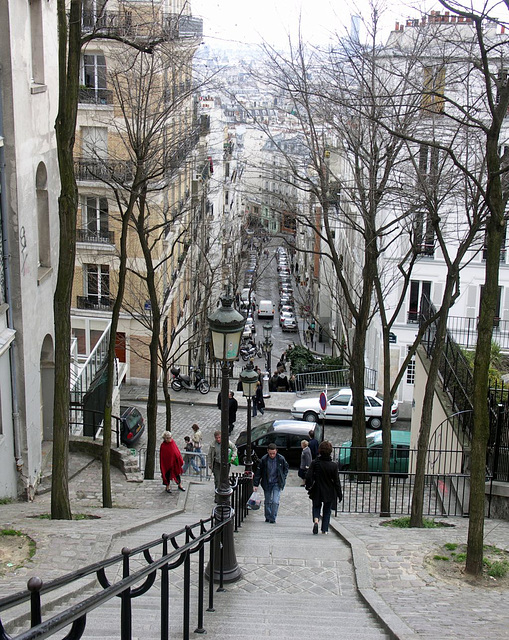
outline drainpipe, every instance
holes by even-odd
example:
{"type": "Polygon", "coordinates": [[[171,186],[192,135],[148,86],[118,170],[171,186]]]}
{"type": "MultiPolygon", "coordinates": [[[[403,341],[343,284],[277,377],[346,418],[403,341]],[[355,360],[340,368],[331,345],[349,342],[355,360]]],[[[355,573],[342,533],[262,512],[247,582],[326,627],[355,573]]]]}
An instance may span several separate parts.
{"type": "MultiPolygon", "coordinates": [[[[7,316],[7,322],[8,328],[14,329],[12,314],[11,285],[10,258],[8,238],[7,215],[7,207],[5,177],[5,166],[4,147],[0,146],[0,219],[2,238],[2,250],[3,266],[5,282],[5,298],[8,305],[7,316]]],[[[23,467],[22,446],[21,430],[19,420],[19,411],[17,387],[16,366],[16,360],[14,356],[14,351],[16,348],[16,341],[14,340],[10,347],[9,352],[11,380],[12,411],[14,444],[14,453],[17,470],[20,475],[23,467]]],[[[3,98],[1,90],[2,84],[0,81],[0,137],[3,137],[3,98]]]]}

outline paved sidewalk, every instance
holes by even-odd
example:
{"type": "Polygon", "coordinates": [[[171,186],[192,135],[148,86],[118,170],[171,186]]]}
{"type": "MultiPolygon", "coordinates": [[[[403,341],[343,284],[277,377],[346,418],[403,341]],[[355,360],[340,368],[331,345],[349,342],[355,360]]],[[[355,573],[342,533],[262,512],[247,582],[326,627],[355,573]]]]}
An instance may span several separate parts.
{"type": "MultiPolygon", "coordinates": [[[[499,640],[509,637],[509,591],[442,582],[427,572],[425,559],[444,542],[466,542],[468,521],[464,519],[449,519],[454,527],[441,529],[401,530],[382,527],[378,515],[341,515],[332,521],[332,527],[351,549],[356,582],[361,595],[396,639],[417,637],[427,640],[451,640],[481,637],[488,640],[499,640]]],[[[25,589],[29,576],[38,575],[45,581],[119,552],[120,540],[153,523],[187,511],[192,518],[201,509],[205,509],[204,518],[208,515],[213,492],[212,483],[205,482],[193,489],[186,480],[187,492],[166,494],[158,479],[139,483],[127,482],[119,470],[112,469],[114,509],[101,509],[100,464],[80,454],[71,454],[71,467],[79,473],[69,482],[73,512],[99,515],[97,520],[55,522],[34,517],[49,512],[49,494],[37,496],[35,502],[0,505],[0,515],[3,526],[27,533],[36,541],[37,549],[34,558],[23,567],[0,577],[0,596],[25,589]]],[[[288,489],[283,492],[279,522],[271,531],[285,565],[283,549],[288,549],[288,558],[302,557],[302,561],[335,562],[336,546],[324,544],[321,536],[312,536],[309,502],[297,484],[296,474],[291,474],[288,489]],[[285,518],[300,518],[293,527],[284,527],[285,518]]],[[[486,543],[509,549],[509,523],[497,520],[486,520],[486,543]]],[[[266,559],[261,558],[259,567],[244,551],[238,562],[250,564],[249,571],[263,581],[266,559]]],[[[280,595],[293,591],[291,578],[277,582],[280,595]]],[[[249,539],[239,539],[239,548],[249,549],[249,539]]],[[[243,585],[240,581],[228,597],[234,598],[243,585]]],[[[302,593],[302,608],[308,608],[306,593],[302,593]]],[[[292,575],[292,561],[287,560],[288,576],[292,575]]],[[[250,527],[244,527],[238,536],[244,536],[250,527]]],[[[257,513],[249,516],[255,522],[257,513]]]]}

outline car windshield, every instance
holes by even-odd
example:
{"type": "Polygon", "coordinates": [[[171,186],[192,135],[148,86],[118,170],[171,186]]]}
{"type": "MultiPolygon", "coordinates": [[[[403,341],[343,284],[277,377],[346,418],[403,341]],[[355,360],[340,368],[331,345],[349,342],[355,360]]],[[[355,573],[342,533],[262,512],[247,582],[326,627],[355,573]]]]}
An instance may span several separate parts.
{"type": "Polygon", "coordinates": [[[274,430],[273,423],[272,421],[257,426],[253,428],[251,433],[252,441],[274,430]]]}
{"type": "Polygon", "coordinates": [[[129,415],[125,417],[125,420],[129,428],[134,428],[140,421],[141,414],[135,409],[129,414],[129,415]]]}

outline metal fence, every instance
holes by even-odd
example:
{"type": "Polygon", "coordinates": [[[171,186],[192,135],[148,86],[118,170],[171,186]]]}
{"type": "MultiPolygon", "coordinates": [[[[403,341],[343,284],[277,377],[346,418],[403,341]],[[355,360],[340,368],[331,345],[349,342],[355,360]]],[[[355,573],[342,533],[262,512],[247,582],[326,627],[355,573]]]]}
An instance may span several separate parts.
{"type": "MultiPolygon", "coordinates": [[[[382,477],[390,475],[390,510],[392,515],[409,515],[411,511],[412,497],[414,485],[417,450],[392,446],[389,472],[381,472],[381,447],[368,448],[368,472],[360,472],[349,469],[345,461],[350,461],[351,447],[334,447],[333,455],[343,468],[339,473],[343,492],[343,500],[338,506],[339,511],[347,513],[381,513],[382,477]]],[[[429,448],[427,454],[426,465],[424,505],[424,514],[432,516],[466,516],[469,508],[469,476],[465,454],[461,448],[429,448]]]]}
{"type": "MultiPolygon", "coordinates": [[[[322,392],[326,388],[331,391],[350,386],[350,371],[348,368],[338,369],[325,369],[302,372],[295,375],[296,381],[295,383],[297,395],[301,396],[310,393],[322,392]]],[[[366,368],[365,371],[365,387],[369,389],[376,389],[376,371],[366,368]]]]}

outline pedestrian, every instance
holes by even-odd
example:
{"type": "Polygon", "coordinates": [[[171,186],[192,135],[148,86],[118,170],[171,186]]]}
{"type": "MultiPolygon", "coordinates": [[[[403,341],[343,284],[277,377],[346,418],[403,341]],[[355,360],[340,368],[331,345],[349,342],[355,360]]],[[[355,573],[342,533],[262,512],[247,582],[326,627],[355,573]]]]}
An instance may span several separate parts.
{"type": "Polygon", "coordinates": [[[322,441],[319,446],[317,459],[313,460],[306,475],[306,487],[312,500],[313,530],[313,534],[318,534],[318,525],[321,513],[321,530],[322,534],[328,534],[328,531],[333,503],[341,502],[342,498],[342,492],[339,477],[338,464],[331,459],[332,445],[329,441],[322,441]]]}
{"type": "Polygon", "coordinates": [[[193,456],[194,450],[193,444],[189,436],[185,436],[184,440],[185,442],[184,449],[186,453],[184,455],[184,463],[182,472],[185,474],[190,465],[194,469],[195,473],[199,473],[199,469],[194,455],[193,456]]]}
{"type": "MultiPolygon", "coordinates": [[[[220,482],[221,452],[221,431],[217,430],[214,433],[214,442],[210,445],[208,453],[208,465],[212,472],[214,477],[215,488],[218,489],[220,482]]],[[[232,441],[228,441],[228,463],[237,457],[237,449],[235,445],[232,441]]],[[[228,464],[228,473],[229,475],[230,464],[228,464]]]]}
{"type": "Polygon", "coordinates": [[[163,483],[166,487],[166,492],[171,493],[170,481],[172,480],[177,484],[179,491],[185,491],[181,483],[181,477],[183,465],[183,459],[178,447],[172,437],[171,432],[165,431],[162,436],[163,441],[160,446],[160,467],[163,483]]]}
{"type": "Polygon", "coordinates": [[[289,389],[291,392],[295,392],[296,390],[296,376],[293,374],[291,374],[289,381],[289,389]]]}
{"type": "Polygon", "coordinates": [[[319,444],[317,439],[314,436],[314,430],[310,430],[309,432],[309,436],[310,440],[309,439],[308,445],[311,451],[312,457],[312,459],[315,459],[318,453],[319,444]]]}
{"type": "Polygon", "coordinates": [[[252,398],[252,417],[256,417],[258,410],[263,416],[265,408],[265,404],[263,396],[262,384],[258,381],[256,387],[255,393],[252,398]]]}
{"type": "Polygon", "coordinates": [[[229,434],[231,434],[235,426],[236,418],[237,417],[238,403],[234,396],[234,392],[230,390],[229,395],[229,404],[228,402],[229,410],[229,434]]]}
{"type": "Polygon", "coordinates": [[[205,466],[205,460],[202,454],[202,447],[203,435],[197,423],[192,425],[193,434],[191,440],[193,444],[194,452],[202,455],[199,456],[200,460],[200,465],[203,469],[205,466]]]}
{"type": "Polygon", "coordinates": [[[302,448],[300,466],[298,471],[298,475],[304,482],[299,486],[304,487],[305,485],[305,480],[307,472],[312,461],[312,456],[311,451],[308,445],[308,441],[304,439],[301,442],[301,446],[302,448]]]}
{"type": "Polygon", "coordinates": [[[270,377],[269,384],[269,391],[272,392],[276,392],[277,390],[277,384],[279,377],[278,373],[276,370],[271,378],[270,377]]]}
{"type": "MultiPolygon", "coordinates": [[[[229,415],[229,434],[231,434],[233,430],[235,425],[238,407],[238,403],[234,396],[234,391],[229,391],[228,407],[229,415]]],[[[221,392],[219,392],[217,400],[217,405],[220,410],[221,408],[221,392]]]]}
{"type": "Polygon", "coordinates": [[[274,523],[276,522],[280,499],[280,494],[284,489],[289,468],[288,463],[284,457],[278,453],[276,444],[270,443],[268,446],[267,453],[261,459],[255,473],[253,481],[254,491],[257,491],[260,483],[264,492],[264,500],[265,522],[274,523]]]}

